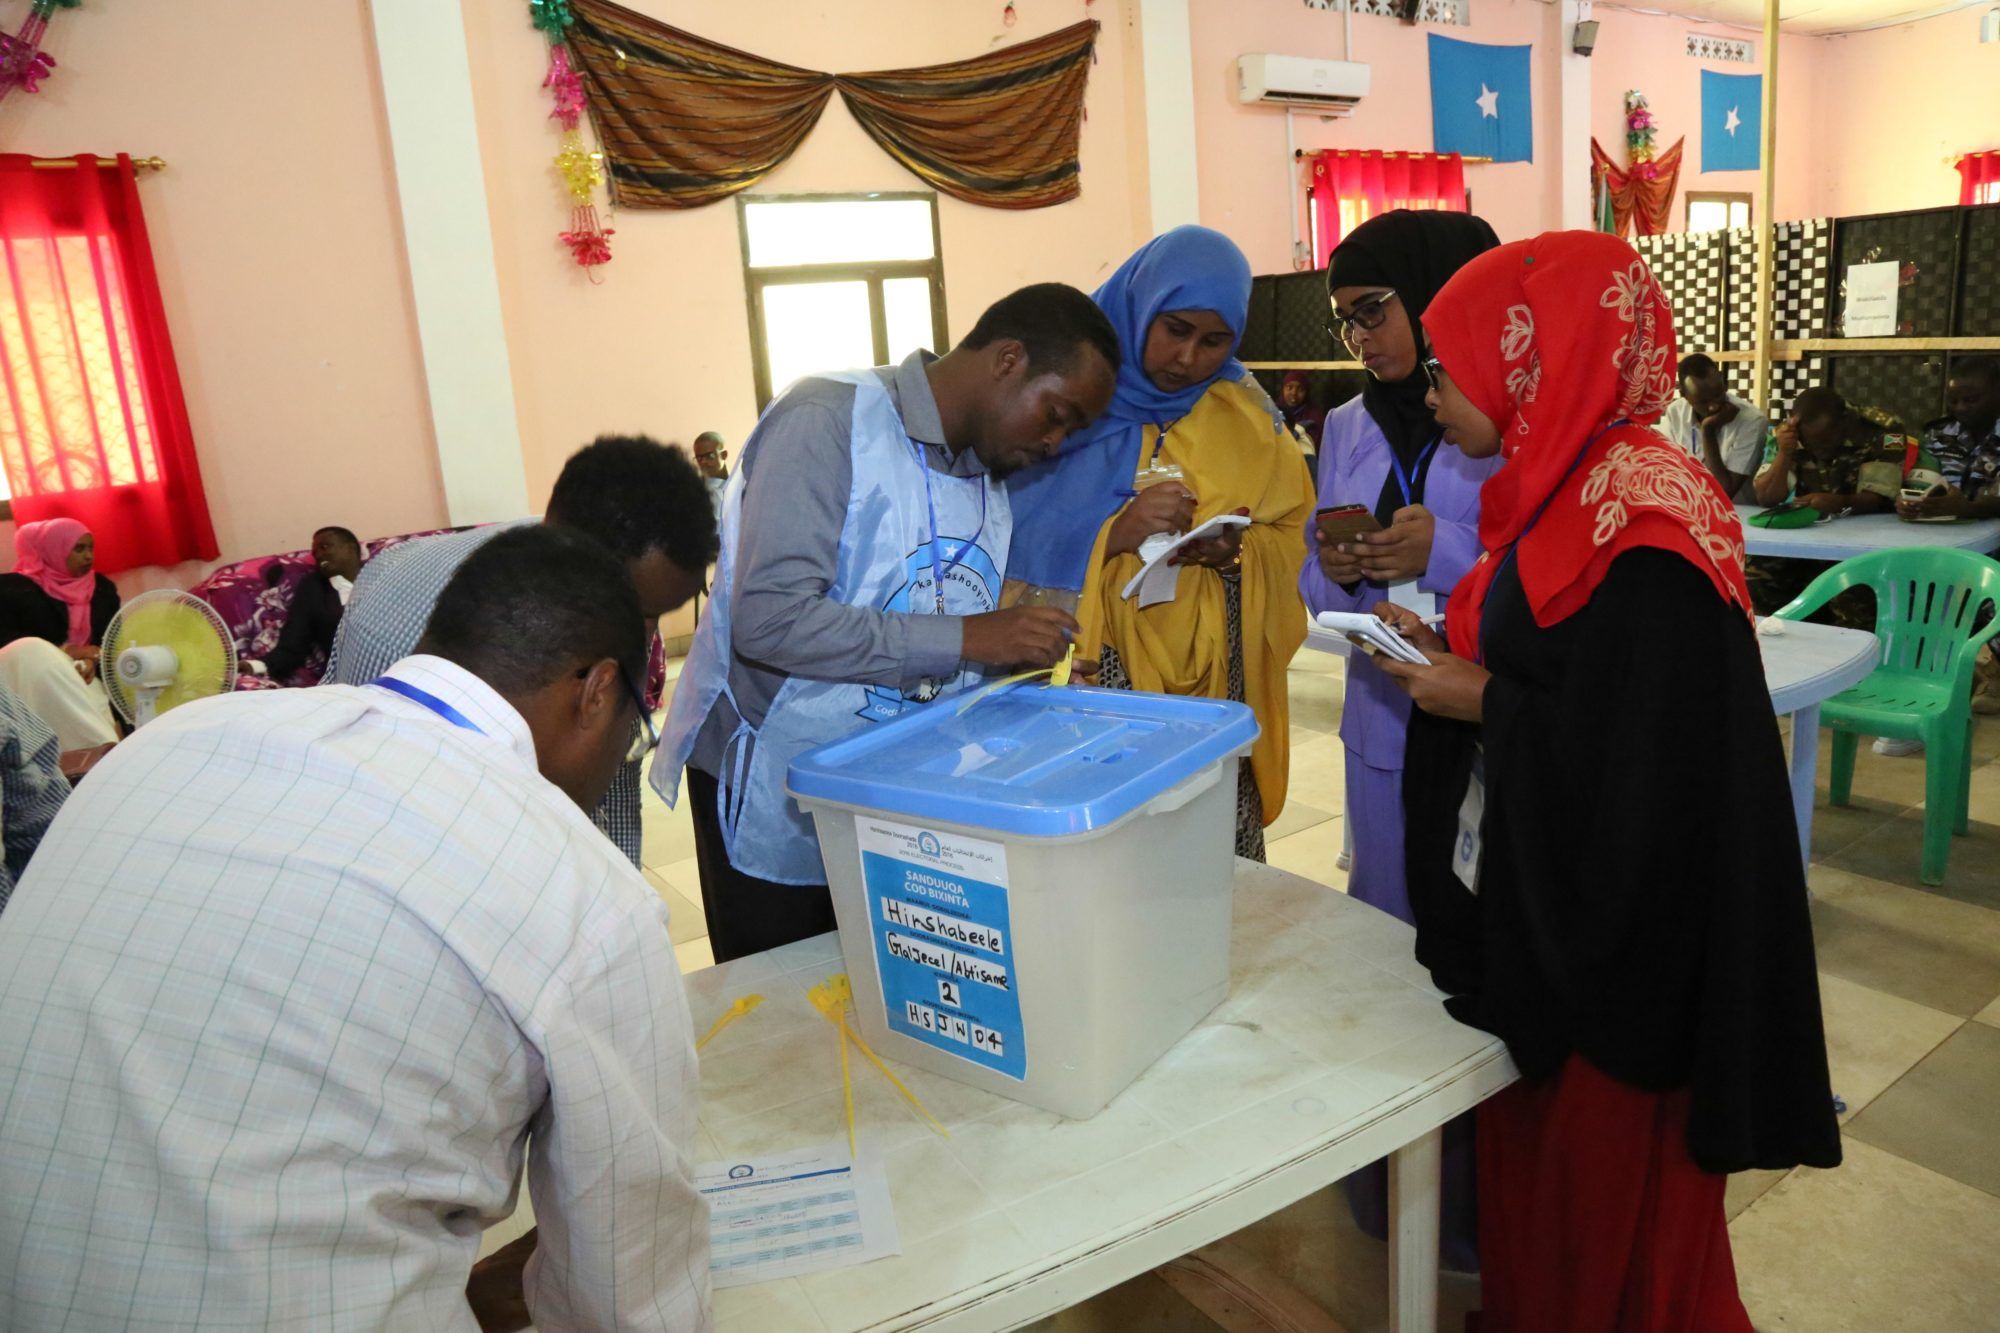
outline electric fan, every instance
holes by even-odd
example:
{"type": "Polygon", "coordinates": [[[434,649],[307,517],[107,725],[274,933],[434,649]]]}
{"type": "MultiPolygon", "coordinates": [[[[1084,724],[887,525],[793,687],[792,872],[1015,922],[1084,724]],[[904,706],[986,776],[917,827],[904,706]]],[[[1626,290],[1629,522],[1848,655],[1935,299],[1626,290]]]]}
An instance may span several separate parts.
{"type": "Polygon", "coordinates": [[[145,592],[124,605],[108,625],[100,651],[100,673],[116,711],[136,728],[180,704],[233,690],[237,674],[236,652],[223,620],[207,602],[177,589],[145,592]]]}

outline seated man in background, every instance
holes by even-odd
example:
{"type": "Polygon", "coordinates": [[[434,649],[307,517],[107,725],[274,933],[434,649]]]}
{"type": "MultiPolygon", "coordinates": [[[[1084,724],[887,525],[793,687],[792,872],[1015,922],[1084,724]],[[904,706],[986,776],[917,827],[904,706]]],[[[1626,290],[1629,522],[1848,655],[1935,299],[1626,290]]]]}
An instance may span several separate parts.
{"type": "Polygon", "coordinates": [[[729,475],[727,468],[728,449],[719,433],[708,431],[697,437],[693,446],[694,460],[703,477],[717,523],[721,522],[723,501],[729,475]]]}
{"type": "MultiPolygon", "coordinates": [[[[635,584],[649,642],[659,618],[687,603],[702,587],[706,570],[717,552],[716,525],[700,475],[684,454],[646,437],[602,436],[570,457],[552,489],[543,522],[592,537],[622,560],[635,584]]],[[[365,685],[412,650],[445,584],[470,555],[511,525],[491,525],[402,544],[371,560],[357,583],[337,633],[326,679],[336,684],[365,685]]],[[[641,791],[637,760],[621,770],[594,816],[598,825],[637,867],[641,858],[641,791]]]]}
{"type": "Polygon", "coordinates": [[[1678,365],[1679,394],[1665,411],[1658,432],[1688,452],[1712,474],[1732,501],[1748,503],[1757,499],[1752,482],[1762,463],[1769,427],[1765,416],[1748,401],[1728,391],[1722,371],[1714,359],[1699,353],[1683,358],[1678,365]]]}
{"type": "Polygon", "coordinates": [[[63,756],[57,738],[47,725],[9,690],[0,685],[0,844],[4,844],[4,859],[0,859],[0,913],[4,913],[14,887],[72,789],[62,769],[63,756]]]}
{"type": "Polygon", "coordinates": [[[314,569],[295,587],[276,646],[261,660],[248,658],[243,665],[252,672],[284,682],[317,652],[329,655],[348,599],[364,565],[360,541],[349,529],[335,526],[317,530],[310,546],[314,569]]]}
{"type": "Polygon", "coordinates": [[[227,695],[166,713],[111,753],[69,800],[0,920],[0,968],[8,999],[0,1046],[0,1327],[305,1328],[521,1327],[529,1316],[544,1329],[708,1326],[707,1209],[692,1183],[698,1065],[662,900],[586,819],[643,732],[634,683],[648,645],[630,575],[594,541],[554,527],[522,526],[493,536],[453,573],[415,655],[392,665],[374,686],[227,695]],[[525,1158],[539,1228],[502,1254],[533,1263],[468,1284],[483,1230],[514,1212],[525,1158]]]}
{"type": "MultiPolygon", "coordinates": [[[[1816,386],[1799,394],[1790,417],[1775,428],[1771,457],[1754,479],[1756,503],[1773,507],[1793,498],[1827,516],[1890,512],[1897,501],[1905,471],[1917,455],[1917,442],[1910,436],[1885,429],[1850,410],[1835,390],[1816,386]]],[[[1768,616],[1790,602],[1829,566],[1831,562],[1753,555],[1745,564],[1756,613],[1768,616]]],[[[1874,621],[1872,597],[1857,588],[1841,595],[1814,617],[1854,628],[1871,629],[1874,621]]]]}
{"type": "Polygon", "coordinates": [[[1947,415],[1926,425],[1925,447],[1949,489],[1927,499],[1898,501],[1898,515],[1908,521],[1937,518],[2000,518],[2000,359],[1980,357],[1961,360],[1951,369],[1946,388],[1947,415]]]}

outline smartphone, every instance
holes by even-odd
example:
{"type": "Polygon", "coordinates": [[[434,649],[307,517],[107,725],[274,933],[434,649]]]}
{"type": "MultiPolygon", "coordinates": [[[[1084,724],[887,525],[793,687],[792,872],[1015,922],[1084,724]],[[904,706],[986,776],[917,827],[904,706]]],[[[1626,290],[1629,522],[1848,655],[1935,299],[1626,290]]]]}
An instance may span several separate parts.
{"type": "Polygon", "coordinates": [[[1381,531],[1382,526],[1368,506],[1359,503],[1325,507],[1315,514],[1315,523],[1322,544],[1335,545],[1351,542],[1362,533],[1381,531]]]}

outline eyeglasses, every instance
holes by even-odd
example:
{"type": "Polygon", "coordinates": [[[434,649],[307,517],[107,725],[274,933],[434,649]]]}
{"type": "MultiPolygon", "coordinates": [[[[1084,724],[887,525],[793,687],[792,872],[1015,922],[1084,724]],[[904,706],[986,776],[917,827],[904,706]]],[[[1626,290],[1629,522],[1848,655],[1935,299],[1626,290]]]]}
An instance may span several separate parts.
{"type": "Polygon", "coordinates": [[[1437,357],[1432,356],[1422,359],[1421,367],[1426,377],[1430,389],[1434,391],[1439,389],[1439,380],[1444,371],[1437,357]]]}
{"type": "Polygon", "coordinates": [[[1380,327],[1387,318],[1387,304],[1398,297],[1394,290],[1388,290],[1356,304],[1348,315],[1342,317],[1336,309],[1326,329],[1336,341],[1350,345],[1354,330],[1371,331],[1380,327]]]}
{"type": "Polygon", "coordinates": [[[726,460],[730,452],[725,448],[718,448],[707,452],[697,452],[694,456],[697,461],[705,461],[709,459],[714,459],[718,461],[726,460]]]}
{"type": "Polygon", "coordinates": [[[621,681],[637,711],[634,733],[625,755],[625,763],[633,763],[642,760],[660,745],[662,739],[654,726],[643,696],[624,667],[620,665],[618,669],[621,681]]]}

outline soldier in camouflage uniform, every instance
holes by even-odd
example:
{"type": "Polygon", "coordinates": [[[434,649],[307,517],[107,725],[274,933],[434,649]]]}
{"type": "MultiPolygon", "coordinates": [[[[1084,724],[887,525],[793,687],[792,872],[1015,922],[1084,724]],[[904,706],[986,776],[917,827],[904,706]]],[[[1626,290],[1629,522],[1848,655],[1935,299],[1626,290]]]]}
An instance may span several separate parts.
{"type": "MultiPolygon", "coordinates": [[[[1917,447],[1913,437],[1884,429],[1848,409],[1843,399],[1831,388],[1810,388],[1799,395],[1790,417],[1774,429],[1765,465],[1754,481],[1758,503],[1773,507],[1793,498],[1830,516],[1889,512],[1895,506],[1907,462],[1917,447]]],[[[1760,556],[1745,562],[1754,607],[1761,616],[1771,614],[1797,597],[1817,576],[1831,566],[1828,562],[1760,556]]],[[[1852,591],[1842,595],[1815,617],[1856,628],[1873,628],[1872,597],[1852,591]]]]}

